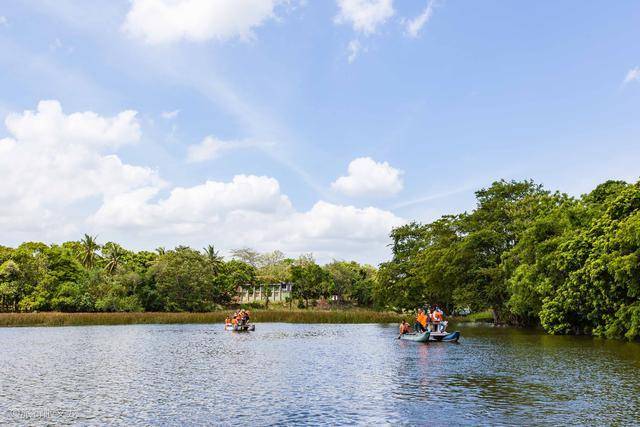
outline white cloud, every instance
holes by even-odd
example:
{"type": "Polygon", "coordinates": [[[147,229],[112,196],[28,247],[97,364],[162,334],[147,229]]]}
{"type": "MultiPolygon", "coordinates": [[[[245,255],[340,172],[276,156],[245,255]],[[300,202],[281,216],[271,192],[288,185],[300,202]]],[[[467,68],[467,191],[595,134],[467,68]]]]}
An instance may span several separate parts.
{"type": "Polygon", "coordinates": [[[635,81],[640,81],[640,67],[636,67],[630,70],[629,70],[622,84],[626,84],[635,81]]]}
{"type": "Polygon", "coordinates": [[[173,189],[167,198],[154,202],[157,191],[145,188],[109,198],[90,220],[93,224],[106,229],[117,228],[133,232],[172,236],[173,242],[177,240],[198,246],[213,240],[217,246],[228,248],[248,246],[264,251],[278,249],[291,253],[315,252],[319,259],[328,260],[332,258],[355,258],[378,261],[386,255],[386,244],[391,228],[404,223],[402,219],[387,211],[371,207],[362,209],[319,201],[309,211],[299,212],[294,209],[288,197],[281,193],[278,181],[271,177],[247,175],[237,175],[229,182],[208,181],[203,184],[190,187],[173,189]]]}
{"type": "Polygon", "coordinates": [[[279,212],[286,213],[292,209],[289,199],[280,193],[279,183],[273,178],[249,175],[236,175],[230,183],[210,181],[188,188],[174,187],[167,198],[156,202],[150,200],[159,193],[157,188],[143,188],[127,193],[118,194],[108,198],[91,219],[91,222],[104,226],[131,227],[129,226],[146,227],[171,230],[182,227],[187,224],[193,226],[219,223],[227,215],[237,212],[268,213],[275,214],[279,212]]]}
{"type": "Polygon", "coordinates": [[[434,0],[429,0],[427,5],[420,15],[406,22],[406,33],[411,37],[415,38],[419,36],[421,30],[431,18],[433,14],[434,4],[434,0]]]}
{"type": "Polygon", "coordinates": [[[362,47],[359,41],[357,40],[351,40],[348,46],[349,54],[348,58],[348,62],[351,63],[355,60],[359,53],[362,47]]]}
{"type": "Polygon", "coordinates": [[[167,120],[171,120],[175,119],[179,115],[180,111],[178,108],[177,110],[162,112],[161,115],[162,118],[167,120]]]}
{"type": "Polygon", "coordinates": [[[213,136],[208,136],[198,144],[191,145],[187,147],[187,161],[191,163],[200,162],[214,159],[220,156],[222,152],[239,149],[263,146],[269,146],[270,144],[257,142],[249,140],[239,141],[227,141],[221,140],[213,136]]]}
{"type": "Polygon", "coordinates": [[[135,111],[124,111],[113,117],[102,117],[91,111],[66,115],[57,101],[41,101],[36,111],[26,111],[21,114],[9,114],[4,122],[10,136],[0,141],[0,227],[4,232],[26,230],[53,233],[69,228],[68,220],[75,214],[67,207],[94,198],[106,197],[144,186],[160,186],[164,183],[153,169],[125,164],[113,151],[124,144],[136,144],[140,138],[140,130],[135,111]]]}
{"type": "Polygon", "coordinates": [[[115,152],[120,147],[137,143],[142,135],[135,111],[124,111],[109,118],[92,112],[65,114],[57,101],[41,101],[36,111],[8,115],[5,122],[9,137],[0,139],[0,225],[3,244],[15,244],[27,240],[58,241],[77,238],[84,232],[96,233],[104,240],[118,240],[128,247],[152,249],[160,245],[188,244],[197,248],[212,242],[225,250],[246,245],[264,251],[279,249],[294,255],[313,251],[321,262],[340,257],[376,263],[388,256],[387,240],[390,229],[405,222],[391,212],[371,207],[361,208],[333,204],[321,200],[305,211],[296,210],[274,177],[239,174],[229,181],[208,181],[188,187],[170,186],[154,169],[125,163],[115,152]]]}
{"type": "Polygon", "coordinates": [[[0,26],[6,26],[8,23],[8,21],[6,17],[1,15],[0,16],[0,26]]]}
{"type": "Polygon", "coordinates": [[[393,0],[337,0],[339,11],[333,21],[338,24],[349,24],[353,27],[354,31],[369,35],[375,33],[379,25],[383,24],[394,15],[393,0]]]}
{"type": "Polygon", "coordinates": [[[123,25],[123,30],[130,36],[140,39],[149,44],[159,44],[168,43],[184,40],[198,42],[210,40],[225,40],[234,38],[249,39],[253,37],[253,30],[275,16],[274,9],[281,0],[134,0],[123,25]]]}
{"type": "Polygon", "coordinates": [[[331,185],[333,189],[349,196],[390,196],[395,194],[402,190],[403,184],[401,176],[403,172],[390,166],[387,162],[377,162],[368,157],[355,158],[348,166],[348,175],[340,177],[331,185]]]}

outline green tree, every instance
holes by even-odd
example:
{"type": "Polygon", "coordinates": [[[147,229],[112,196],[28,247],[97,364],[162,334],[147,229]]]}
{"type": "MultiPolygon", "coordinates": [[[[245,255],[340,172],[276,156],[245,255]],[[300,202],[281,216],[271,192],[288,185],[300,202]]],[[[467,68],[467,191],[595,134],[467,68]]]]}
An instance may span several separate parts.
{"type": "Polygon", "coordinates": [[[105,261],[106,262],[105,269],[109,274],[114,274],[122,265],[125,261],[125,257],[127,256],[127,251],[119,245],[112,242],[108,242],[103,246],[102,250],[102,254],[105,261]]]}
{"type": "Polygon", "coordinates": [[[215,276],[206,257],[199,252],[185,247],[179,247],[172,251],[169,251],[159,257],[157,263],[151,267],[157,286],[158,295],[163,307],[167,311],[207,311],[214,308],[216,293],[214,287],[215,276]]]}
{"type": "Polygon", "coordinates": [[[218,254],[220,253],[214,249],[216,248],[212,245],[208,245],[207,247],[203,249],[206,256],[211,267],[213,273],[217,275],[221,271],[223,267],[224,263],[223,257],[218,254]]]}
{"type": "Polygon", "coordinates": [[[97,242],[97,237],[84,234],[84,236],[80,242],[81,246],[80,259],[81,264],[85,267],[90,269],[94,267],[98,258],[98,253],[100,246],[97,242]]]}
{"type": "Polygon", "coordinates": [[[314,262],[313,263],[305,261],[291,267],[291,274],[293,286],[292,291],[293,297],[297,299],[305,301],[305,307],[309,308],[309,301],[317,299],[326,292],[325,290],[329,288],[331,279],[327,271],[314,262]]]}

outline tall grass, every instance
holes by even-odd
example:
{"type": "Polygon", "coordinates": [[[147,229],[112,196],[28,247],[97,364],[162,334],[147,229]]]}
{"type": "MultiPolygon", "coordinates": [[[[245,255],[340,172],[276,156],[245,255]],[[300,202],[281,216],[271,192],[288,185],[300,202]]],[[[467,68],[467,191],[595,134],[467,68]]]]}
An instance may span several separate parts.
{"type": "MultiPolygon", "coordinates": [[[[230,311],[217,311],[202,313],[177,313],[155,312],[121,313],[72,313],[50,312],[28,313],[0,313],[0,326],[68,326],[101,325],[148,324],[222,323],[230,311]]],[[[341,310],[279,310],[252,310],[252,321],[257,322],[314,323],[399,323],[403,316],[392,312],[382,312],[361,309],[341,310]]]]}
{"type": "Polygon", "coordinates": [[[494,320],[493,314],[491,310],[488,310],[480,312],[472,313],[468,315],[464,316],[456,316],[453,320],[463,323],[466,322],[493,322],[494,320]]]}

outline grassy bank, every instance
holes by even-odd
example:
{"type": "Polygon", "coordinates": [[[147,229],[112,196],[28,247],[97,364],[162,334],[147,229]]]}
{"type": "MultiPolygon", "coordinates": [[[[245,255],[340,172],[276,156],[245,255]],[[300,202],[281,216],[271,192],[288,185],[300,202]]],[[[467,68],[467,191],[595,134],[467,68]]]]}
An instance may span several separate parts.
{"type": "MultiPolygon", "coordinates": [[[[100,325],[153,324],[222,323],[230,311],[217,311],[202,313],[176,313],[154,312],[130,313],[71,313],[51,312],[29,313],[0,313],[0,326],[67,326],[100,325]]],[[[395,313],[356,309],[352,310],[281,310],[252,310],[253,322],[321,323],[398,323],[403,317],[395,313]]]]}
{"type": "Polygon", "coordinates": [[[471,322],[485,322],[490,323],[494,321],[493,314],[490,310],[474,313],[464,316],[453,316],[450,320],[460,323],[471,322]]]}

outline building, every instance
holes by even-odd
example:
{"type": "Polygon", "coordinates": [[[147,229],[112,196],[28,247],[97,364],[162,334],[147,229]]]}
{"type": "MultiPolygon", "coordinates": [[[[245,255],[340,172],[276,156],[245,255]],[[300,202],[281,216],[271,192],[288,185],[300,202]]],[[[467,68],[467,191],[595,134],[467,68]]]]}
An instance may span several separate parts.
{"type": "Polygon", "coordinates": [[[247,303],[264,301],[266,292],[265,289],[269,287],[271,291],[269,297],[270,302],[285,302],[287,298],[291,296],[292,284],[290,283],[277,283],[273,284],[267,284],[253,285],[249,284],[238,286],[238,298],[240,303],[247,303]]]}

